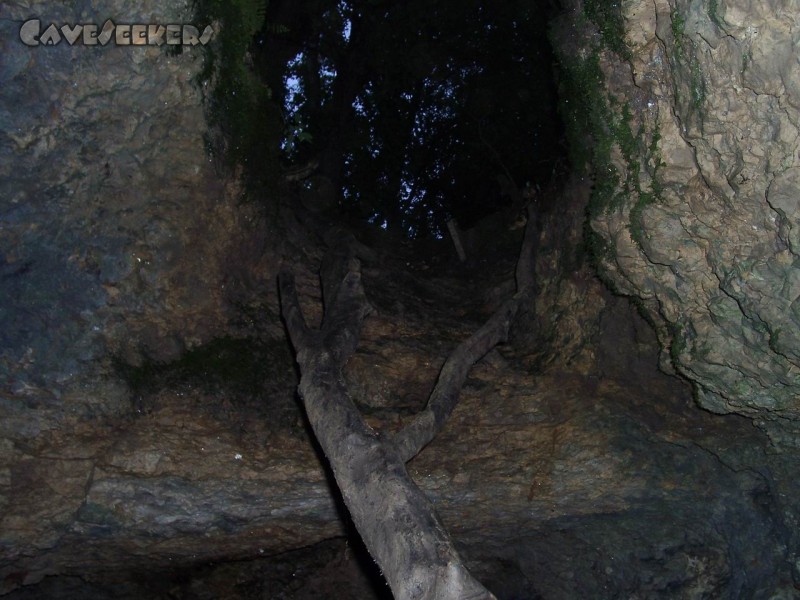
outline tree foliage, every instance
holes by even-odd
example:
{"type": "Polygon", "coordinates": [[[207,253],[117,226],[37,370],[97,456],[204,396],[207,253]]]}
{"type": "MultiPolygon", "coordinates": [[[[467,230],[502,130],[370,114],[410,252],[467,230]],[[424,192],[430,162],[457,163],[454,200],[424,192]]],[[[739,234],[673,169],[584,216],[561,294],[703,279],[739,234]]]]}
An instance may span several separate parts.
{"type": "Polygon", "coordinates": [[[259,40],[258,68],[277,98],[284,98],[284,160],[292,165],[319,160],[318,176],[329,179],[341,208],[378,224],[413,237],[440,233],[447,219],[455,217],[466,227],[510,200],[502,196],[509,185],[519,187],[548,178],[562,152],[552,79],[552,60],[546,36],[548,10],[535,0],[488,3],[478,0],[412,0],[400,3],[383,0],[313,0],[303,3],[275,0],[269,3],[266,21],[282,28],[280,33],[264,32],[259,40]]]}

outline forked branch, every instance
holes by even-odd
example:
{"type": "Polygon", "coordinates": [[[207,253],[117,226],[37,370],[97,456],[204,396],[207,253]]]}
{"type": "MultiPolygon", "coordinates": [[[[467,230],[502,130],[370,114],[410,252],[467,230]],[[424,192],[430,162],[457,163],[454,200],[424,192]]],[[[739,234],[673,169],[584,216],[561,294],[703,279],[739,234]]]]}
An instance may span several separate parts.
{"type": "Polygon", "coordinates": [[[328,256],[333,263],[323,266],[324,313],[323,324],[320,332],[311,332],[305,323],[291,274],[283,271],[279,277],[282,311],[301,371],[299,390],[312,428],[329,462],[349,512],[367,548],[380,567],[396,598],[400,600],[490,600],[495,598],[467,570],[427,498],[408,475],[404,461],[392,444],[385,441],[365,423],[346,390],[342,370],[346,361],[355,349],[364,317],[371,311],[362,287],[359,261],[354,259],[350,250],[330,252],[328,256]]]}

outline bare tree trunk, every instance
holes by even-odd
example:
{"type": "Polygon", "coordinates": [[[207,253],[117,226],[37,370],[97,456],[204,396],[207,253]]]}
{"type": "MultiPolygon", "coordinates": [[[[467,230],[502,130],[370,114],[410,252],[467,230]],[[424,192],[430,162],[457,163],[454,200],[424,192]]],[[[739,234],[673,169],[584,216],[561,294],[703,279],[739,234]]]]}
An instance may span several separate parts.
{"type": "Polygon", "coordinates": [[[472,337],[460,345],[448,360],[425,410],[392,440],[385,439],[367,425],[352,401],[345,386],[342,369],[356,348],[364,319],[372,310],[364,294],[355,239],[339,242],[327,255],[321,269],[325,319],[320,330],[312,330],[307,326],[298,302],[293,276],[284,270],[279,277],[282,312],[301,370],[299,392],[314,432],[328,460],[351,516],[370,553],[380,567],[397,600],[487,600],[495,598],[468,571],[429,501],[408,474],[405,465],[442,428],[457,400],[470,366],[504,338],[525,290],[518,292],[472,337]]]}

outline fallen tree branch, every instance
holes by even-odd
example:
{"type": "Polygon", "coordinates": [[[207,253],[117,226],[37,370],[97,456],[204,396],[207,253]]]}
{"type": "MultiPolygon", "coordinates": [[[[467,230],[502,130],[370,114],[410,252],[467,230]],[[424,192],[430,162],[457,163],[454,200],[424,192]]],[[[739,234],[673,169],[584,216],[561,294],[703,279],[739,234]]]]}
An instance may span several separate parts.
{"type": "Polygon", "coordinates": [[[461,240],[461,236],[459,232],[457,223],[455,219],[450,219],[446,223],[460,261],[465,262],[467,258],[463,244],[461,240]]]}
{"type": "Polygon", "coordinates": [[[366,424],[351,399],[344,384],[342,370],[345,363],[355,350],[364,318],[371,310],[363,291],[359,261],[354,257],[353,244],[343,244],[344,250],[330,251],[321,270],[324,304],[323,324],[319,332],[310,331],[303,318],[292,275],[284,270],[278,278],[284,319],[301,369],[301,381],[298,389],[314,432],[331,466],[335,478],[355,525],[397,599],[456,600],[490,600],[494,598],[467,570],[427,498],[408,475],[404,461],[393,444],[388,443],[366,424]]]}
{"type": "Polygon", "coordinates": [[[537,215],[533,206],[529,205],[525,232],[515,273],[517,293],[503,304],[470,338],[460,344],[447,359],[441,370],[436,384],[424,409],[407,425],[393,436],[393,442],[404,461],[409,461],[421,451],[443,428],[458,401],[460,393],[471,367],[498,344],[506,340],[509,328],[517,312],[521,302],[530,301],[535,290],[535,246],[538,229],[537,215]]]}
{"type": "Polygon", "coordinates": [[[536,253],[535,253],[537,240],[539,232],[539,227],[537,207],[531,201],[526,208],[526,215],[527,219],[521,248],[515,271],[515,277],[518,294],[527,294],[530,300],[536,293],[535,270],[536,253]]]}
{"type": "Polygon", "coordinates": [[[460,392],[473,365],[500,342],[505,341],[509,327],[517,311],[521,295],[516,295],[504,303],[484,325],[450,354],[441,370],[435,387],[424,410],[417,415],[414,420],[393,436],[392,440],[404,462],[411,460],[417,454],[439,433],[458,402],[460,392]]]}
{"type": "Polygon", "coordinates": [[[467,571],[429,501],[406,472],[405,464],[439,433],[458,401],[459,393],[473,364],[504,339],[522,301],[529,301],[534,290],[536,214],[529,206],[527,226],[516,271],[517,293],[500,307],[479,330],[456,348],[444,365],[424,411],[390,440],[384,440],[366,424],[346,390],[342,369],[357,347],[364,318],[372,311],[364,293],[357,254],[370,251],[340,230],[328,237],[331,248],[321,266],[324,312],[321,330],[313,331],[307,326],[297,296],[293,275],[282,270],[279,281],[282,312],[301,372],[299,392],[316,437],[329,462],[345,503],[362,538],[398,600],[489,600],[495,598],[467,571]]]}

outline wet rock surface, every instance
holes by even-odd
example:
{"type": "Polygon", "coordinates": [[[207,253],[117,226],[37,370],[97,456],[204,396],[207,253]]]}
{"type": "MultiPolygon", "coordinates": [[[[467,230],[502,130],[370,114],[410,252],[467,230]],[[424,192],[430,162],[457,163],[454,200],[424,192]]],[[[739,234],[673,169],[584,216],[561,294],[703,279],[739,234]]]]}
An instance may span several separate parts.
{"type": "Polygon", "coordinates": [[[65,6],[49,3],[21,2],[2,6],[3,41],[2,128],[0,135],[0,224],[0,303],[0,371],[3,375],[5,420],[24,419],[25,405],[38,407],[41,429],[56,425],[64,419],[123,414],[128,410],[127,392],[109,376],[112,356],[130,364],[174,360],[186,350],[220,336],[231,320],[231,294],[225,278],[235,275],[239,255],[259,244],[259,234],[246,232],[254,214],[236,208],[236,189],[220,180],[204,149],[205,116],[195,79],[203,63],[199,46],[178,54],[163,46],[69,46],[65,40],[58,45],[30,47],[19,42],[19,27],[34,14],[44,26],[94,22],[111,16],[119,22],[189,22],[192,15],[183,3],[107,2],[65,6]]]}

